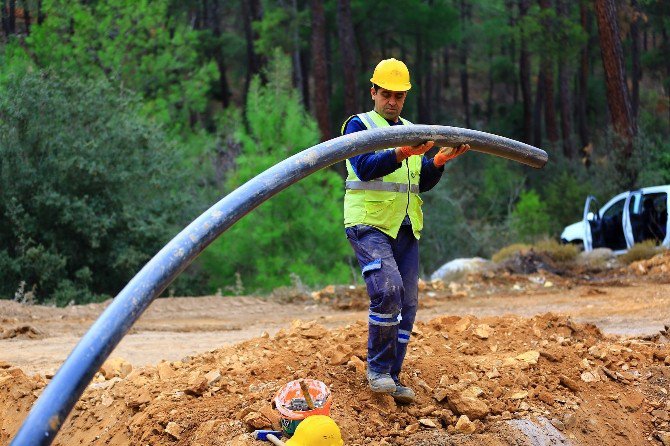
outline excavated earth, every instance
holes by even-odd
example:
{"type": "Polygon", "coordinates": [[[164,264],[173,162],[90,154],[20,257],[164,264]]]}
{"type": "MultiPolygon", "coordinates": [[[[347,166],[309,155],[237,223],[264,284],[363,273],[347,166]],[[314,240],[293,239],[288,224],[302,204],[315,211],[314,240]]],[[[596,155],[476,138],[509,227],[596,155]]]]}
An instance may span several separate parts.
{"type": "MultiPolygon", "coordinates": [[[[278,427],[279,418],[271,403],[277,390],[290,380],[310,377],[327,383],[333,395],[332,416],[341,428],[346,445],[501,445],[530,446],[555,445],[670,445],[670,345],[664,321],[670,321],[670,255],[665,254],[624,268],[593,273],[551,273],[541,270],[529,275],[497,272],[466,277],[459,282],[422,284],[420,319],[413,332],[402,378],[417,390],[417,403],[399,407],[390,396],[371,394],[365,382],[366,333],[365,292],[361,287],[332,287],[313,293],[283,291],[268,299],[223,297],[161,299],[155,302],[96,375],[54,441],[58,445],[260,445],[251,435],[253,429],[278,427]]],[[[52,308],[0,300],[0,445],[8,445],[33,403],[76,341],[107,304],[52,308]]]]}

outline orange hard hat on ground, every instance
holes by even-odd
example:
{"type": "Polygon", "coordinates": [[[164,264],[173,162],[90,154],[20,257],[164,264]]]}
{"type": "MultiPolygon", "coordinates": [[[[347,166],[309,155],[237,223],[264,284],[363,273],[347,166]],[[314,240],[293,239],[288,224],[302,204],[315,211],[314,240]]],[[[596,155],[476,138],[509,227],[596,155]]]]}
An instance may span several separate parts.
{"type": "Polygon", "coordinates": [[[297,427],[295,433],[292,438],[286,442],[286,446],[343,446],[343,441],[340,430],[336,423],[330,417],[323,415],[315,415],[305,418],[297,427]]]}
{"type": "Polygon", "coordinates": [[[385,89],[393,91],[408,91],[411,87],[409,70],[406,65],[401,61],[394,58],[390,58],[381,61],[375,68],[371,82],[385,89]]]}

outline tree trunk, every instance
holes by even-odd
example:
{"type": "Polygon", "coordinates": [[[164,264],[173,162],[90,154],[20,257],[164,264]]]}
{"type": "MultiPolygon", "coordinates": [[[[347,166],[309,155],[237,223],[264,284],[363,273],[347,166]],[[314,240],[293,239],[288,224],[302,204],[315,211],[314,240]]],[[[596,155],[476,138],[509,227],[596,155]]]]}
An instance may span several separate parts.
{"type": "MultiPolygon", "coordinates": [[[[662,39],[661,46],[663,54],[668,54],[668,51],[670,51],[670,40],[668,37],[668,33],[664,25],[662,29],[662,39]]],[[[665,83],[666,93],[670,88],[670,58],[665,56],[666,79],[665,83]]],[[[670,94],[668,94],[668,111],[669,115],[668,116],[670,120],[670,94]]]]}
{"type": "Polygon", "coordinates": [[[252,22],[262,19],[262,12],[260,0],[241,0],[246,44],[246,65],[247,69],[245,78],[244,91],[245,101],[247,95],[252,77],[257,74],[261,74],[262,62],[261,57],[255,52],[254,43],[258,38],[258,34],[253,29],[252,22]]]}
{"type": "Polygon", "coordinates": [[[468,82],[467,59],[467,41],[464,36],[466,28],[466,21],[468,17],[468,12],[469,6],[465,0],[460,0],[460,19],[462,35],[459,50],[460,73],[461,95],[464,112],[465,122],[465,127],[470,128],[469,88],[468,82]]]}
{"type": "Polygon", "coordinates": [[[312,59],[313,63],[312,70],[314,81],[314,110],[321,135],[321,141],[324,141],[332,137],[330,126],[329,106],[328,67],[327,69],[325,34],[325,15],[322,0],[311,0],[312,18],[312,59]]]}
{"type": "Polygon", "coordinates": [[[44,21],[44,16],[42,6],[42,0],[38,0],[37,5],[37,21],[38,25],[41,25],[44,21]]]}
{"type": "Polygon", "coordinates": [[[430,69],[430,68],[426,66],[424,47],[421,35],[417,35],[415,42],[415,55],[416,59],[415,68],[411,70],[412,83],[418,95],[417,100],[417,121],[423,124],[428,122],[427,119],[427,111],[428,107],[426,102],[427,96],[425,88],[425,79],[424,72],[430,69]]]}
{"type": "MultiPolygon", "coordinates": [[[[505,7],[508,13],[508,23],[510,27],[510,30],[514,30],[517,25],[517,20],[514,13],[514,6],[517,0],[505,0],[505,7]]],[[[516,36],[514,32],[510,32],[509,37],[508,46],[509,52],[508,56],[510,60],[515,61],[517,57],[516,48],[516,36]]],[[[513,103],[515,107],[518,103],[519,82],[515,79],[512,84],[512,93],[513,103]]],[[[503,54],[505,54],[504,47],[503,45],[503,54]]],[[[506,87],[509,87],[509,84],[505,84],[506,87]]]]}
{"type": "MultiPolygon", "coordinates": [[[[532,97],[531,74],[531,67],[530,54],[527,48],[527,42],[522,30],[521,37],[521,47],[519,63],[519,73],[523,105],[523,126],[524,142],[531,144],[533,132],[532,123],[532,97]]],[[[527,13],[530,7],[530,0],[519,0],[519,8],[520,22],[527,13]]]]}
{"type": "Polygon", "coordinates": [[[9,26],[8,7],[7,0],[3,0],[1,4],[1,9],[0,14],[1,12],[2,29],[3,33],[7,38],[9,35],[9,26]]]}
{"type": "Polygon", "coordinates": [[[26,31],[26,35],[30,36],[31,24],[32,19],[28,6],[29,6],[27,2],[26,2],[23,9],[24,21],[26,31]]]}
{"type": "Polygon", "coordinates": [[[633,119],[637,121],[639,102],[639,84],[642,76],[640,56],[640,27],[641,15],[638,6],[638,0],[631,0],[631,6],[633,9],[633,16],[630,30],[632,43],[631,41],[632,51],[631,50],[632,65],[632,94],[631,101],[633,119]]]}
{"type": "Polygon", "coordinates": [[[447,90],[450,88],[450,69],[449,71],[450,63],[449,47],[450,46],[446,45],[443,51],[443,69],[442,84],[444,89],[447,90]]]}
{"type": "Polygon", "coordinates": [[[297,0],[292,0],[291,5],[291,14],[293,25],[290,31],[292,34],[292,53],[293,75],[293,86],[298,90],[300,101],[305,108],[309,108],[308,98],[305,94],[305,82],[306,76],[303,67],[300,48],[300,41],[298,22],[297,18],[298,14],[297,0]]]}
{"type": "MultiPolygon", "coordinates": [[[[541,55],[541,70],[543,73],[543,84],[542,82],[545,110],[545,121],[546,133],[548,140],[552,143],[558,142],[559,136],[556,115],[554,93],[554,84],[553,63],[546,51],[541,55]]],[[[549,0],[540,0],[540,7],[544,10],[550,8],[549,0]]],[[[552,29],[551,24],[545,22],[543,25],[544,29],[552,29]]]]}
{"type": "MultiPolygon", "coordinates": [[[[574,148],[572,142],[572,121],[571,92],[569,86],[569,62],[564,51],[560,51],[558,60],[559,70],[558,76],[559,78],[559,103],[561,119],[561,128],[563,153],[566,158],[571,159],[574,157],[574,148]]],[[[556,8],[558,17],[566,21],[569,20],[568,8],[565,0],[556,0],[556,8]]]]}
{"type": "MultiPolygon", "coordinates": [[[[227,65],[224,56],[222,47],[218,46],[214,49],[213,57],[217,65],[219,76],[218,82],[219,86],[219,93],[218,98],[221,102],[223,107],[226,108],[230,105],[231,92],[226,75],[226,69],[227,65]]],[[[220,0],[211,0],[211,13],[206,13],[206,19],[207,27],[211,27],[213,35],[218,40],[220,40],[222,35],[221,23],[222,19],[220,11],[220,0]]]]}
{"type": "MultiPolygon", "coordinates": [[[[372,76],[373,70],[378,61],[373,60],[373,54],[370,45],[371,43],[360,36],[365,36],[366,23],[359,23],[354,26],[354,36],[356,36],[356,42],[361,63],[357,65],[359,70],[358,75],[359,78],[368,79],[372,76]]],[[[369,90],[371,83],[366,83],[368,88],[361,88],[358,94],[359,104],[363,104],[364,109],[369,110],[372,108],[369,90]]]]}
{"type": "Polygon", "coordinates": [[[632,156],[632,139],[636,133],[636,125],[632,115],[631,102],[626,80],[622,47],[620,39],[614,0],[595,0],[595,7],[600,41],[601,53],[605,75],[608,104],[614,130],[627,142],[624,149],[625,158],[632,156]]]}
{"type": "Polygon", "coordinates": [[[544,82],[544,73],[542,69],[540,69],[538,75],[538,80],[536,90],[536,97],[533,116],[533,122],[534,136],[533,140],[536,147],[541,147],[542,143],[542,113],[544,98],[544,90],[543,86],[544,82]]]}
{"type": "Polygon", "coordinates": [[[559,136],[556,115],[554,93],[554,83],[552,63],[547,56],[542,64],[543,77],[543,81],[542,85],[545,110],[545,121],[546,133],[548,140],[552,143],[558,142],[559,136]]]}
{"type": "Polygon", "coordinates": [[[488,85],[487,103],[486,110],[486,119],[487,123],[490,123],[492,118],[493,112],[493,93],[494,89],[493,66],[493,48],[492,45],[489,49],[489,56],[488,85]]]}
{"type": "Polygon", "coordinates": [[[337,9],[338,31],[342,61],[341,68],[342,68],[344,84],[344,108],[345,116],[348,117],[360,111],[357,98],[360,93],[357,86],[356,76],[358,72],[355,37],[351,14],[350,0],[338,0],[337,9]]]}
{"type": "Polygon", "coordinates": [[[9,0],[9,9],[8,24],[8,28],[9,34],[16,34],[16,1],[14,0],[9,0]]]}
{"type": "Polygon", "coordinates": [[[426,115],[426,120],[421,123],[426,124],[436,124],[436,119],[435,110],[438,109],[439,105],[436,100],[437,98],[437,88],[434,75],[434,60],[432,52],[428,52],[426,56],[426,63],[427,71],[425,74],[425,82],[424,86],[427,96],[427,100],[425,101],[428,107],[426,115]]]}
{"type": "MultiPolygon", "coordinates": [[[[587,147],[590,141],[587,118],[588,88],[589,62],[589,52],[591,36],[591,29],[589,17],[587,9],[587,0],[580,0],[580,16],[582,28],[587,36],[587,40],[581,50],[580,61],[579,82],[578,80],[579,90],[577,112],[579,127],[580,142],[583,149],[587,147]]],[[[585,152],[584,156],[589,156],[585,152]]]]}

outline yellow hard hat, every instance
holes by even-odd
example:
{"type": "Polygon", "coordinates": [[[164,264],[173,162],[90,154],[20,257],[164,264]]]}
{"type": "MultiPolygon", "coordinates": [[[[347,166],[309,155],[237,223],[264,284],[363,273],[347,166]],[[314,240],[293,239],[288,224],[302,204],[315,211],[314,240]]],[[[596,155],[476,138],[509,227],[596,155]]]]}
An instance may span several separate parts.
{"type": "Polygon", "coordinates": [[[292,438],[286,442],[286,446],[342,446],[343,442],[340,430],[336,423],[330,417],[323,415],[314,415],[306,418],[299,423],[292,438]]]}
{"type": "Polygon", "coordinates": [[[393,91],[406,91],[411,88],[409,71],[406,65],[401,61],[394,58],[390,58],[381,61],[375,68],[371,82],[385,89],[393,91]]]}

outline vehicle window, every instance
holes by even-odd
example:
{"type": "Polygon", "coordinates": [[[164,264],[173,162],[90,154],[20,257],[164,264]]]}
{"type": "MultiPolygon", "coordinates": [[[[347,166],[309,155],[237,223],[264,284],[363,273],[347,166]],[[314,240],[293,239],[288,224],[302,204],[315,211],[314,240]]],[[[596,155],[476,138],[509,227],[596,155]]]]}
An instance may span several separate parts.
{"type": "Polygon", "coordinates": [[[616,218],[622,218],[623,214],[623,210],[625,202],[625,199],[622,198],[611,206],[606,210],[602,217],[604,219],[612,220],[616,218]]]}
{"type": "Polygon", "coordinates": [[[640,240],[653,240],[660,243],[664,240],[666,233],[666,227],[668,214],[667,209],[667,193],[653,193],[651,194],[645,194],[642,201],[640,216],[640,223],[639,236],[640,240]]]}

